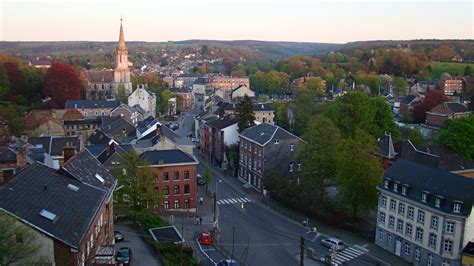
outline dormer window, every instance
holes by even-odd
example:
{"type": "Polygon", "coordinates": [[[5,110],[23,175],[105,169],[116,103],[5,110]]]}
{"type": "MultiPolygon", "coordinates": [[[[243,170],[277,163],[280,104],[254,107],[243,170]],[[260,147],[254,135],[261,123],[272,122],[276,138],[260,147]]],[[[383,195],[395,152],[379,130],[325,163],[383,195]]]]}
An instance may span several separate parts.
{"type": "Polygon", "coordinates": [[[425,203],[428,201],[428,192],[422,192],[421,198],[422,202],[426,202],[425,203]]]}
{"type": "Polygon", "coordinates": [[[435,202],[435,207],[440,208],[441,206],[441,204],[443,197],[438,195],[437,197],[436,195],[435,202]]]}
{"type": "Polygon", "coordinates": [[[290,144],[290,151],[294,151],[294,144],[290,144]]]}
{"type": "Polygon", "coordinates": [[[395,182],[393,186],[393,190],[394,192],[398,192],[398,183],[395,182]]]}
{"type": "Polygon", "coordinates": [[[407,186],[406,185],[402,185],[401,193],[404,195],[408,194],[407,193],[407,186]]]}
{"type": "Polygon", "coordinates": [[[389,181],[390,180],[386,179],[384,181],[384,186],[387,190],[389,187],[389,181]]]}
{"type": "Polygon", "coordinates": [[[454,202],[453,207],[453,212],[456,213],[461,213],[462,205],[462,203],[460,202],[454,202]]]}
{"type": "Polygon", "coordinates": [[[279,144],[279,139],[275,139],[274,142],[274,144],[279,144]]]}

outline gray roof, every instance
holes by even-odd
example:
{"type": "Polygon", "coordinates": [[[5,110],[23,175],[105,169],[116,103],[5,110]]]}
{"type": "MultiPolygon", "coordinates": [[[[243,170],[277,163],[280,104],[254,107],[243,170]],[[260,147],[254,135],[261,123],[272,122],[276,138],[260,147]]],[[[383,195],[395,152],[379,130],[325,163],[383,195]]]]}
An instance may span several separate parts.
{"type": "Polygon", "coordinates": [[[379,155],[381,155],[383,157],[391,159],[395,157],[397,153],[395,151],[392,138],[390,133],[385,133],[384,137],[378,141],[379,151],[379,155]]]}
{"type": "Polygon", "coordinates": [[[404,98],[403,103],[408,104],[412,103],[417,97],[417,95],[414,95],[410,94],[408,95],[404,98]]]}
{"type": "Polygon", "coordinates": [[[467,107],[464,105],[460,103],[454,102],[446,102],[445,105],[451,110],[455,113],[460,113],[467,112],[469,111],[467,107]]]}
{"type": "Polygon", "coordinates": [[[471,213],[472,204],[474,200],[474,180],[463,176],[457,175],[441,169],[432,167],[401,159],[393,164],[385,174],[383,178],[390,179],[390,184],[387,190],[382,183],[379,187],[380,189],[389,191],[393,193],[398,193],[393,191],[393,182],[399,182],[399,192],[400,196],[408,198],[419,203],[435,209],[435,199],[437,195],[443,197],[440,209],[447,213],[453,213],[453,203],[460,200],[463,204],[461,215],[467,216],[471,213]],[[421,201],[422,192],[426,191],[430,193],[426,203],[421,201]],[[401,186],[405,184],[409,186],[405,197],[401,194],[401,186]]]}
{"type": "Polygon", "coordinates": [[[137,128],[137,130],[141,133],[143,133],[154,125],[159,123],[154,117],[150,116],[149,117],[142,121],[138,123],[137,128]]]}
{"type": "Polygon", "coordinates": [[[37,228],[41,231],[47,234],[69,246],[78,249],[81,245],[102,204],[106,199],[106,192],[82,183],[71,178],[57,173],[55,170],[38,163],[35,163],[18,174],[8,183],[0,188],[0,208],[37,228]],[[56,218],[52,221],[40,215],[40,213],[43,209],[56,215],[56,218]],[[75,191],[67,187],[70,183],[79,189],[75,191]]]}
{"type": "Polygon", "coordinates": [[[242,131],[240,135],[245,138],[249,139],[263,146],[273,139],[280,139],[278,140],[298,138],[297,136],[289,132],[278,126],[267,123],[261,123],[261,124],[253,126],[242,131]]]}
{"type": "Polygon", "coordinates": [[[104,144],[100,144],[96,145],[92,145],[86,146],[84,148],[88,150],[93,156],[98,157],[105,149],[106,145],[104,144]]]}
{"type": "Polygon", "coordinates": [[[88,141],[91,145],[96,145],[103,144],[103,145],[107,144],[113,139],[112,136],[111,136],[99,129],[97,129],[89,136],[88,141]]]}
{"type": "Polygon", "coordinates": [[[146,151],[140,155],[140,158],[148,162],[149,164],[153,165],[176,164],[198,164],[194,157],[178,149],[174,149],[172,150],[164,150],[146,151]]]}
{"type": "Polygon", "coordinates": [[[82,148],[82,140],[80,136],[44,136],[42,137],[32,137],[28,138],[28,143],[32,144],[39,147],[40,144],[44,148],[45,152],[53,156],[63,156],[63,148],[67,146],[74,146],[78,153],[82,148]]]}
{"type": "Polygon", "coordinates": [[[273,111],[273,110],[269,104],[257,103],[255,104],[253,104],[253,111],[256,112],[263,112],[261,111],[269,112],[273,111]]]}
{"type": "Polygon", "coordinates": [[[136,128],[122,117],[121,116],[117,116],[109,117],[104,116],[103,118],[102,116],[102,123],[101,127],[102,131],[110,136],[115,137],[136,137],[136,128]]]}
{"type": "Polygon", "coordinates": [[[16,153],[13,149],[6,146],[0,146],[0,163],[16,163],[17,161],[17,157],[16,153]]]}
{"type": "Polygon", "coordinates": [[[212,120],[211,120],[205,123],[210,126],[220,130],[235,124],[239,123],[240,119],[238,116],[234,115],[226,115],[226,116],[212,120]]]}
{"type": "Polygon", "coordinates": [[[104,100],[67,100],[65,104],[65,109],[72,109],[89,108],[87,109],[96,108],[111,108],[111,109],[115,108],[120,105],[117,101],[113,100],[114,101],[104,100]]]}
{"type": "Polygon", "coordinates": [[[87,149],[83,149],[80,153],[77,154],[71,159],[64,164],[63,168],[69,174],[73,177],[82,182],[101,189],[111,192],[115,186],[116,182],[114,177],[87,149]],[[96,176],[99,175],[103,180],[103,182],[96,176]]]}

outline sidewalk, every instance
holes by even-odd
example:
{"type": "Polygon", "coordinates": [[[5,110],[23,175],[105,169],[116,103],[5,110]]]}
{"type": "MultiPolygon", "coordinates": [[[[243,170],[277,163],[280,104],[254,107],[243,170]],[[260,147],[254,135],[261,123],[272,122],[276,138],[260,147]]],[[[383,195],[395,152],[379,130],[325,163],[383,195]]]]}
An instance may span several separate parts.
{"type": "MultiPolygon", "coordinates": [[[[252,188],[245,188],[242,182],[235,177],[224,174],[220,169],[213,165],[209,164],[210,169],[214,176],[222,177],[223,181],[230,185],[242,193],[242,196],[250,197],[254,202],[280,216],[301,226],[303,225],[300,223],[308,218],[302,214],[289,209],[273,200],[264,196],[252,188]]],[[[317,227],[319,231],[327,235],[336,235],[344,240],[348,243],[359,246],[363,249],[370,250],[366,254],[386,265],[410,265],[410,264],[381,248],[374,243],[360,237],[350,232],[339,229],[320,222],[313,219],[309,219],[309,227],[317,227]]],[[[201,161],[205,162],[205,160],[200,154],[196,153],[196,157],[201,161]]]]}

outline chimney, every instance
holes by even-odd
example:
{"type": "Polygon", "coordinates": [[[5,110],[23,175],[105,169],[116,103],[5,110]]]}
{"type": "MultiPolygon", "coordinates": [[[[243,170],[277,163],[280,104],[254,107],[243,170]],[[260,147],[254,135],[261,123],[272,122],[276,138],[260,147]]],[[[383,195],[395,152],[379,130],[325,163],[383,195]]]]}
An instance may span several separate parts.
{"type": "Polygon", "coordinates": [[[21,168],[25,167],[27,163],[26,158],[26,152],[24,148],[20,148],[17,153],[17,165],[20,169],[21,168]]]}
{"type": "Polygon", "coordinates": [[[76,151],[74,146],[67,146],[63,148],[64,162],[65,163],[69,161],[72,157],[74,157],[76,151]]]}

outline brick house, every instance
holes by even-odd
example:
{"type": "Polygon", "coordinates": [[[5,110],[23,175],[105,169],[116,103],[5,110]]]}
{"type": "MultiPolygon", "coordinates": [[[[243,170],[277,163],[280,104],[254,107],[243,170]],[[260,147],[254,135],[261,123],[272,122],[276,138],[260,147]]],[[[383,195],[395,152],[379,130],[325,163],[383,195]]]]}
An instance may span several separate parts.
{"type": "Polygon", "coordinates": [[[221,169],[226,170],[228,165],[228,160],[226,152],[226,147],[237,144],[239,139],[238,134],[238,124],[240,120],[237,116],[231,114],[220,117],[216,117],[210,118],[201,125],[200,139],[200,148],[201,154],[214,164],[218,165],[221,169]]]}
{"type": "Polygon", "coordinates": [[[296,150],[300,145],[304,145],[304,141],[296,136],[280,127],[267,123],[263,123],[246,129],[239,135],[240,140],[239,147],[240,151],[239,170],[238,176],[240,180],[249,184],[254,188],[263,192],[265,187],[262,180],[265,175],[273,172],[285,177],[296,180],[302,167],[300,162],[296,159],[296,150]]]}
{"type": "Polygon", "coordinates": [[[449,265],[454,266],[461,265],[461,251],[468,242],[474,240],[474,221],[472,217],[474,180],[470,178],[450,173],[446,171],[405,160],[399,159],[385,174],[383,183],[378,187],[379,195],[375,244],[415,265],[449,265]]]}
{"type": "Polygon", "coordinates": [[[469,115],[473,112],[468,111],[468,108],[464,105],[460,103],[454,102],[446,102],[438,105],[426,113],[426,124],[431,126],[440,127],[444,127],[449,119],[454,119],[461,118],[469,115]]]}
{"type": "Polygon", "coordinates": [[[146,151],[140,155],[140,159],[147,161],[156,174],[156,188],[164,198],[162,207],[166,210],[188,212],[196,212],[196,190],[197,182],[196,178],[198,161],[192,156],[178,149],[172,150],[146,151]]]}
{"type": "Polygon", "coordinates": [[[448,96],[452,96],[456,94],[458,94],[458,95],[464,91],[465,85],[464,80],[461,78],[448,78],[441,81],[441,87],[444,94],[448,96]]]}
{"type": "Polygon", "coordinates": [[[125,104],[120,104],[120,105],[113,109],[110,114],[111,117],[118,116],[120,116],[126,121],[132,125],[136,126],[139,120],[139,113],[136,109],[125,104]]]}
{"type": "Polygon", "coordinates": [[[36,237],[35,243],[40,246],[39,250],[30,256],[24,259],[24,262],[44,260],[55,265],[80,265],[96,263],[112,264],[114,252],[111,246],[114,244],[113,207],[112,195],[116,185],[115,178],[94,158],[86,150],[76,155],[72,153],[65,166],[58,170],[50,168],[40,163],[36,162],[13,177],[11,181],[0,187],[0,211],[15,217],[22,226],[30,227],[36,237]],[[110,256],[96,260],[97,250],[111,249],[110,256]]]}
{"type": "Polygon", "coordinates": [[[193,106],[193,102],[194,102],[192,89],[188,88],[174,88],[171,90],[176,99],[176,109],[179,111],[184,111],[191,110],[193,106]]]}
{"type": "Polygon", "coordinates": [[[28,136],[32,136],[36,134],[56,135],[60,136],[65,134],[65,130],[62,121],[56,117],[55,111],[51,110],[33,110],[25,116],[24,120],[24,127],[22,133],[28,136]]]}

